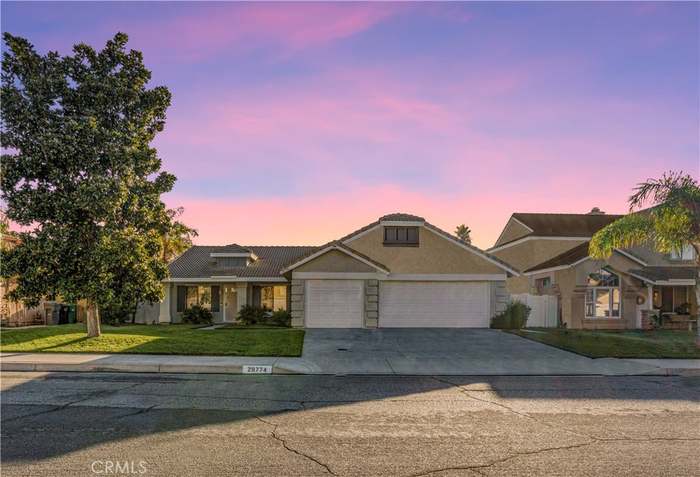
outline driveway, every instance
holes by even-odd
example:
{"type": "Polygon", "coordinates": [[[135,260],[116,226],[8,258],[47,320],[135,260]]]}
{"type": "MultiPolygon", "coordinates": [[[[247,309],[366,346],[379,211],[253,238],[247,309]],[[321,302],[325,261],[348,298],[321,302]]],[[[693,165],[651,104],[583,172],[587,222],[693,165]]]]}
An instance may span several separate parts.
{"type": "Polygon", "coordinates": [[[518,375],[621,374],[645,374],[657,369],[649,365],[611,358],[591,359],[497,330],[481,329],[413,328],[395,329],[307,329],[302,359],[317,373],[332,374],[467,375],[518,375]]]}

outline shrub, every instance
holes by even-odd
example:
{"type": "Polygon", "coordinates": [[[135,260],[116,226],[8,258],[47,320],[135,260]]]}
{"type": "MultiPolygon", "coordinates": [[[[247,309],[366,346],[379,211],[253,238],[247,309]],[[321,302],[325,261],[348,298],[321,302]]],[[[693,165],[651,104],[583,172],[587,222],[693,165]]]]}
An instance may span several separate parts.
{"type": "Polygon", "coordinates": [[[210,310],[202,307],[199,305],[193,305],[183,311],[183,322],[193,324],[211,324],[213,320],[213,316],[210,310]]]}
{"type": "Polygon", "coordinates": [[[291,327],[291,314],[288,310],[279,309],[272,313],[266,320],[269,324],[277,326],[286,327],[291,327]]]}
{"type": "Polygon", "coordinates": [[[491,328],[504,329],[520,329],[525,327],[532,308],[519,301],[513,301],[509,303],[504,311],[494,316],[491,321],[491,328]]]}
{"type": "Polygon", "coordinates": [[[241,308],[239,312],[238,319],[242,324],[247,325],[253,325],[261,323],[265,320],[267,310],[264,308],[251,305],[246,305],[241,308]]]}

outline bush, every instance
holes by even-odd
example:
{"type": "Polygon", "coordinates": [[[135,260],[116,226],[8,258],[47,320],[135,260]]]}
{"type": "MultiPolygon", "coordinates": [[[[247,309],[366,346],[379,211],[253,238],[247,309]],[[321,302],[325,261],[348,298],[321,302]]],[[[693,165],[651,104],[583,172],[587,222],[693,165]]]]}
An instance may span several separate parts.
{"type": "Polygon", "coordinates": [[[494,316],[491,320],[491,328],[502,329],[520,329],[526,327],[527,320],[531,311],[530,307],[523,303],[518,301],[512,301],[507,305],[506,310],[494,316]]]}
{"type": "Polygon", "coordinates": [[[261,324],[263,323],[268,312],[265,308],[253,306],[254,305],[246,305],[241,308],[239,312],[238,319],[242,324],[246,325],[250,325],[261,324]]]}
{"type": "Polygon", "coordinates": [[[278,310],[272,313],[266,320],[272,325],[284,327],[291,327],[291,313],[288,311],[282,309],[278,309],[278,310]]]}
{"type": "Polygon", "coordinates": [[[213,316],[210,310],[202,307],[199,305],[193,305],[183,311],[183,322],[191,324],[211,324],[213,320],[213,316]]]}

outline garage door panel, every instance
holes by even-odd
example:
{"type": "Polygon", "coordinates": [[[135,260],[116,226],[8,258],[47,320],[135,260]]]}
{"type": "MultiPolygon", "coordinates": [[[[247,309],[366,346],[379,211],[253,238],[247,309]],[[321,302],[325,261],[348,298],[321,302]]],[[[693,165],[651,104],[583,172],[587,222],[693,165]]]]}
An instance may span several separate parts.
{"type": "Polygon", "coordinates": [[[379,327],[489,327],[490,289],[487,282],[382,282],[380,286],[380,304],[379,327]]]}
{"type": "Polygon", "coordinates": [[[305,326],[311,328],[354,328],[363,326],[363,315],[364,292],[362,280],[306,280],[306,304],[305,308],[306,320],[305,326]]]}

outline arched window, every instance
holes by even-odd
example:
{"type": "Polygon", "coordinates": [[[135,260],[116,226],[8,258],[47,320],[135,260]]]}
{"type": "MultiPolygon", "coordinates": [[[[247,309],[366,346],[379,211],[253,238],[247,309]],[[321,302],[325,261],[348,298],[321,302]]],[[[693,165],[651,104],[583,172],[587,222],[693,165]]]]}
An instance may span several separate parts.
{"type": "Polygon", "coordinates": [[[589,274],[587,281],[587,288],[585,296],[585,312],[586,318],[620,318],[620,289],[619,276],[605,268],[603,268],[593,273],[589,274]]]}

